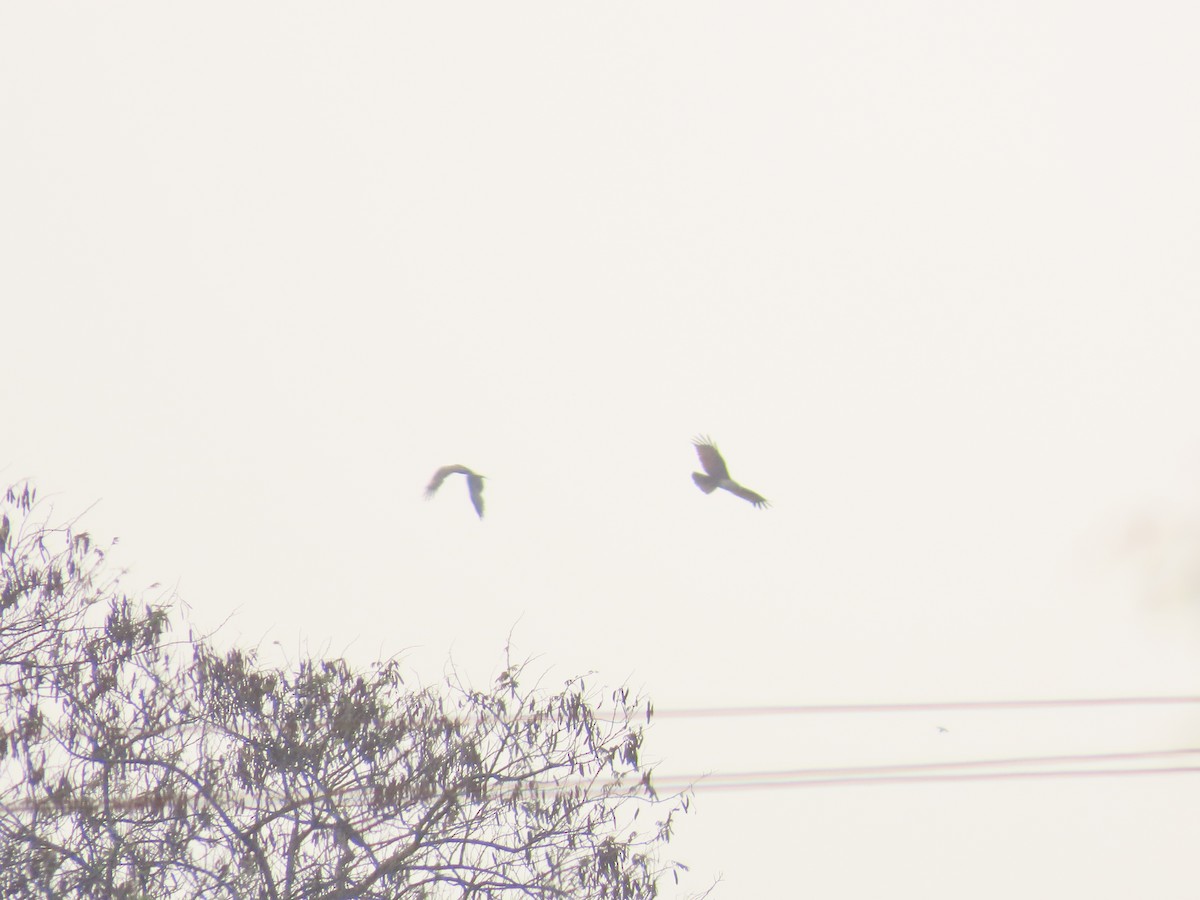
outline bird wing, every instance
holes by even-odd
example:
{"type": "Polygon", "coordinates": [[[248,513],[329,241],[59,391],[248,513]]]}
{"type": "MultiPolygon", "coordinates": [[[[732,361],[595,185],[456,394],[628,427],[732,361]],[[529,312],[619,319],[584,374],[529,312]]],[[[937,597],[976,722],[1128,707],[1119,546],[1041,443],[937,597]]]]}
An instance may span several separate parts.
{"type": "Polygon", "coordinates": [[[470,470],[464,466],[456,464],[441,467],[434,474],[429,484],[425,490],[426,497],[432,497],[442,484],[447,477],[452,474],[472,474],[470,470]]]}
{"type": "Polygon", "coordinates": [[[769,506],[768,502],[763,496],[732,481],[726,482],[728,483],[719,485],[739,497],[750,502],[756,507],[761,508],[765,508],[769,506]]]}
{"type": "Polygon", "coordinates": [[[482,496],[483,484],[483,477],[471,472],[467,477],[468,487],[471,501],[479,517],[483,518],[484,505],[482,496]]]}
{"type": "Polygon", "coordinates": [[[708,475],[718,479],[729,479],[729,474],[726,464],[710,438],[703,436],[698,436],[692,440],[703,468],[708,475]]]}

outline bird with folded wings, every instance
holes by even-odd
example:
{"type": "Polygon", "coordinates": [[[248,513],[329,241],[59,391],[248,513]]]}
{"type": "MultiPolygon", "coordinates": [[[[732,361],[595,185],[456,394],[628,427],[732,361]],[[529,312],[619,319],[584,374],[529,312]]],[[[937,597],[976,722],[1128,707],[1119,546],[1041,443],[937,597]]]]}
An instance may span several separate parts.
{"type": "Polygon", "coordinates": [[[427,500],[435,494],[447,477],[453,474],[462,474],[466,476],[468,490],[471,502],[478,516],[483,517],[484,507],[482,495],[484,476],[478,474],[463,465],[448,465],[440,468],[435,472],[429,484],[424,491],[427,500]]]}
{"type": "Polygon", "coordinates": [[[726,464],[714,443],[709,437],[701,436],[692,440],[705,473],[693,472],[692,477],[696,485],[708,495],[719,487],[751,503],[758,508],[764,508],[770,505],[763,496],[742,486],[731,478],[726,464]]]}

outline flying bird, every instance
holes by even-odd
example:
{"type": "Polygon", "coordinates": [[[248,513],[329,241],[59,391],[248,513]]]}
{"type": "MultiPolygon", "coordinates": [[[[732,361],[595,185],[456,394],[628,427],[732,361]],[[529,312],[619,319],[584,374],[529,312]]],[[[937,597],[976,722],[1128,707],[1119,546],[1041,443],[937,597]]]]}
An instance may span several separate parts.
{"type": "Polygon", "coordinates": [[[704,436],[693,438],[693,443],[706,474],[696,472],[692,473],[693,482],[708,495],[718,488],[726,490],[760,508],[764,508],[769,505],[767,500],[761,495],[742,486],[731,478],[726,464],[712,440],[704,436]]]}
{"type": "Polygon", "coordinates": [[[478,474],[463,465],[450,465],[439,468],[434,474],[429,484],[425,490],[426,499],[432,498],[447,477],[453,474],[462,474],[466,476],[468,489],[472,504],[479,517],[483,518],[484,506],[482,496],[484,476],[478,474]]]}

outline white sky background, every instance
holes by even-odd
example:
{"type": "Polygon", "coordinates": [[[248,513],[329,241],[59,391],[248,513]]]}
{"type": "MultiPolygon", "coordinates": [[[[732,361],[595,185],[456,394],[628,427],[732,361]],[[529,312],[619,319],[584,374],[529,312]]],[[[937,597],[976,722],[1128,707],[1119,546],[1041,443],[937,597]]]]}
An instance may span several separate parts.
{"type": "MultiPolygon", "coordinates": [[[[32,476],[62,519],[101,499],[83,523],[96,535],[119,536],[131,589],[161,580],[207,625],[282,662],[271,642],[363,660],[403,653],[421,682],[439,678],[449,660],[481,682],[497,671],[507,635],[555,679],[595,669],[595,683],[644,688],[659,707],[1195,693],[1200,669],[1200,352],[1199,14],[1187,3],[519,4],[40,4],[0,9],[0,237],[1,481],[32,476]],[[693,487],[691,436],[711,433],[737,478],[773,501],[769,511],[693,487]],[[489,476],[482,524],[457,477],[428,505],[420,493],[435,467],[460,461],[489,476]]],[[[701,888],[723,872],[720,896],[1193,898],[1200,776],[703,793],[672,848],[701,888]]],[[[962,713],[658,723],[646,748],[667,774],[1197,747],[1198,711],[1178,709],[962,713]]]]}

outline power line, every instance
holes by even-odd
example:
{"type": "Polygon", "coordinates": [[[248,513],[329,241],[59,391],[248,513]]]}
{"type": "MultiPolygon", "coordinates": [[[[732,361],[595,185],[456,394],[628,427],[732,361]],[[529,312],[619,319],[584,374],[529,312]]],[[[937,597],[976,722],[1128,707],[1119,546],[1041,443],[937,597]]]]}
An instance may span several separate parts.
{"type": "Polygon", "coordinates": [[[730,783],[716,782],[696,785],[692,790],[701,791],[742,791],[768,789],[785,789],[811,787],[840,787],[907,783],[911,784],[924,783],[1063,778],[1116,777],[1158,775],[1200,774],[1200,766],[1190,767],[1157,767],[1138,769],[1118,769],[1100,770],[1096,769],[987,773],[932,774],[869,776],[769,781],[750,783],[730,783]]]}
{"type": "MultiPolygon", "coordinates": [[[[832,767],[746,772],[716,772],[704,775],[656,775],[652,782],[657,789],[736,790],[739,786],[749,789],[784,786],[803,786],[811,784],[829,784],[881,782],[900,780],[957,780],[1026,775],[1033,777],[1049,777],[1054,774],[1069,775],[1083,775],[1101,770],[1081,769],[1057,770],[1038,773],[1006,772],[987,772],[956,775],[938,770],[973,768],[994,768],[1020,766],[1073,765],[1092,763],[1163,759],[1200,754],[1200,748],[1185,749],[1006,758],[941,762],[832,767]]],[[[1109,769],[1109,773],[1120,772],[1144,773],[1163,771],[1194,771],[1190,768],[1164,769],[1109,769]]]]}
{"type": "MultiPolygon", "coordinates": [[[[812,787],[839,787],[896,784],[959,783],[973,781],[1195,774],[1200,772],[1200,766],[1186,766],[1100,769],[1077,768],[1025,771],[946,772],[937,770],[1032,765],[1072,765],[1160,759],[1200,754],[1200,748],[936,762],[744,772],[711,773],[703,775],[654,775],[651,782],[656,793],[701,792],[729,792],[812,787]]],[[[640,796],[641,778],[590,779],[570,778],[557,782],[531,779],[517,783],[514,798],[524,790],[555,793],[587,789],[616,790],[612,797],[640,796]]],[[[198,794],[153,791],[144,794],[110,799],[110,807],[119,810],[188,808],[202,799],[198,794]]],[[[62,800],[28,799],[0,802],[0,812],[13,813],[53,809],[68,812],[96,813],[99,804],[93,799],[74,797],[62,800]]],[[[309,798],[315,804],[334,797],[349,804],[367,804],[372,790],[358,786],[332,791],[328,797],[309,798]]],[[[251,798],[239,791],[220,798],[227,803],[247,803],[251,798]]]]}
{"type": "Polygon", "coordinates": [[[959,701],[877,704],[837,704],[707,707],[653,710],[653,719],[758,717],[796,715],[863,713],[898,713],[961,710],[1085,707],[1200,704],[1200,696],[1147,696],[1140,697],[1010,700],[984,701],[959,701]]]}

